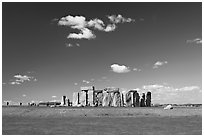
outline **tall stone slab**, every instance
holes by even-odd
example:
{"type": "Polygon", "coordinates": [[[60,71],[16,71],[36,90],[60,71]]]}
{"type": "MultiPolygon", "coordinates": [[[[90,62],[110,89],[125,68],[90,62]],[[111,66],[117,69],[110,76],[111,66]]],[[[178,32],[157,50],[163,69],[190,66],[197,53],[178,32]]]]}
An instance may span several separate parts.
{"type": "Polygon", "coordinates": [[[140,98],[139,93],[136,93],[136,107],[139,107],[140,105],[140,98]]]}
{"type": "Polygon", "coordinates": [[[78,96],[78,92],[74,92],[73,95],[72,106],[75,106],[73,107],[78,106],[78,101],[79,103],[78,96]]]}
{"type": "Polygon", "coordinates": [[[116,92],[114,95],[113,102],[113,106],[116,107],[120,107],[121,105],[121,97],[119,92],[116,92]]]}
{"type": "Polygon", "coordinates": [[[107,92],[103,92],[103,97],[102,106],[104,107],[108,107],[109,105],[109,97],[107,96],[109,96],[107,92]]]}
{"type": "Polygon", "coordinates": [[[142,96],[140,104],[140,107],[145,107],[145,93],[143,93],[142,96]]]}
{"type": "Polygon", "coordinates": [[[79,102],[81,106],[86,106],[86,92],[82,91],[80,92],[79,93],[79,102]]]}
{"type": "Polygon", "coordinates": [[[146,97],[146,105],[147,107],[151,107],[151,92],[147,92],[146,97]]]}
{"type": "Polygon", "coordinates": [[[128,91],[126,94],[126,107],[131,107],[132,105],[131,94],[132,93],[128,91]]]}
{"type": "Polygon", "coordinates": [[[94,106],[94,91],[92,90],[88,90],[88,106],[94,106]]]}

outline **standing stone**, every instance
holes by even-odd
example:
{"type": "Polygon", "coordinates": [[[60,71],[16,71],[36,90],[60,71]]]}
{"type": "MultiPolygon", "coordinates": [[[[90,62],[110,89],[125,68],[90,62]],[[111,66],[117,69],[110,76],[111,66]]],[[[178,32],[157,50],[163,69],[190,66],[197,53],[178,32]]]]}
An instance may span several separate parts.
{"type": "Polygon", "coordinates": [[[84,91],[80,91],[82,92],[78,92],[80,93],[79,98],[79,102],[81,106],[86,106],[86,92],[84,91]]]}
{"type": "Polygon", "coordinates": [[[123,93],[120,93],[121,99],[121,105],[122,107],[125,106],[124,101],[124,97],[123,93]]]}
{"type": "Polygon", "coordinates": [[[72,107],[73,106],[78,106],[79,102],[79,98],[78,94],[79,96],[78,92],[74,92],[73,95],[72,107]]]}
{"type": "Polygon", "coordinates": [[[93,96],[94,94],[93,98],[94,106],[97,106],[102,105],[103,97],[103,90],[94,90],[93,96]]]}
{"type": "Polygon", "coordinates": [[[62,96],[62,100],[61,103],[63,106],[66,105],[66,96],[62,96]]]}
{"type": "Polygon", "coordinates": [[[140,107],[145,107],[145,93],[143,93],[142,96],[140,104],[140,107]]]}
{"type": "Polygon", "coordinates": [[[131,96],[131,92],[128,91],[126,94],[126,105],[127,107],[131,107],[132,103],[131,96]]]}
{"type": "Polygon", "coordinates": [[[139,101],[140,99],[139,93],[136,92],[136,107],[139,107],[140,103],[139,101]]]}
{"type": "Polygon", "coordinates": [[[109,96],[107,92],[103,92],[103,97],[102,106],[107,107],[109,104],[109,97],[107,96],[109,96]]]}
{"type": "Polygon", "coordinates": [[[151,92],[147,92],[146,97],[146,105],[147,107],[151,107],[151,92]]]}
{"type": "Polygon", "coordinates": [[[116,107],[120,107],[121,105],[121,99],[119,91],[118,93],[117,91],[114,95],[113,102],[113,106],[116,107]]]}
{"type": "Polygon", "coordinates": [[[88,90],[88,105],[90,106],[94,106],[94,91],[92,90],[88,90]]]}

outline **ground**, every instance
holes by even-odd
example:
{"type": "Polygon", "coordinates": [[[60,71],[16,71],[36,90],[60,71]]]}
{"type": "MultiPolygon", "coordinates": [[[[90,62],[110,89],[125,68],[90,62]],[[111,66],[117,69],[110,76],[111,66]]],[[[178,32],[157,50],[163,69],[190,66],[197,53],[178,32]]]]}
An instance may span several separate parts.
{"type": "Polygon", "coordinates": [[[162,108],[151,107],[151,108],[108,108],[83,108],[61,107],[54,108],[42,107],[2,107],[2,135],[10,135],[8,134],[20,135],[25,134],[30,135],[57,134],[78,135],[119,135],[123,134],[140,135],[142,134],[147,135],[155,135],[159,134],[166,135],[187,135],[202,134],[202,109],[193,107],[194,108],[187,107],[179,108],[175,108],[171,110],[165,110],[162,108]]]}

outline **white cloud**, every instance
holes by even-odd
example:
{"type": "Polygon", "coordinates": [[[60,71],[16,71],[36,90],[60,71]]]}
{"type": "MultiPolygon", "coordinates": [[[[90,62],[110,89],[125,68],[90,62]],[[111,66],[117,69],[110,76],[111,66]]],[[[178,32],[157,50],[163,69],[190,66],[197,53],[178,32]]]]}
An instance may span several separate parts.
{"type": "Polygon", "coordinates": [[[24,76],[19,74],[14,76],[14,77],[17,78],[17,81],[22,82],[27,81],[31,81],[29,80],[33,78],[32,77],[24,75],[24,76]]]}
{"type": "Polygon", "coordinates": [[[9,83],[12,85],[20,85],[22,83],[14,81],[9,83]]]}
{"type": "Polygon", "coordinates": [[[129,67],[125,66],[126,65],[112,64],[111,67],[112,71],[118,73],[125,73],[130,72],[130,71],[129,67]]]}
{"type": "Polygon", "coordinates": [[[76,16],[74,17],[70,15],[69,15],[65,17],[63,17],[58,21],[58,25],[69,26],[74,29],[80,29],[78,30],[85,28],[86,24],[86,18],[82,16],[76,16]]]}
{"type": "Polygon", "coordinates": [[[65,43],[66,47],[73,47],[73,44],[69,43],[65,43]]]}
{"type": "Polygon", "coordinates": [[[200,93],[200,88],[197,86],[187,86],[179,88],[172,87],[172,86],[156,84],[151,84],[153,85],[145,85],[144,84],[143,89],[147,91],[151,91],[152,95],[152,98],[154,102],[167,103],[183,102],[188,102],[192,95],[195,101],[195,96],[198,96],[200,93]]]}
{"type": "Polygon", "coordinates": [[[109,15],[107,16],[112,23],[118,24],[119,23],[123,23],[127,22],[128,23],[136,21],[135,20],[130,18],[126,18],[122,17],[123,16],[119,14],[118,16],[114,15],[109,15]]]}
{"type": "Polygon", "coordinates": [[[91,81],[83,80],[81,81],[84,83],[89,84],[90,82],[91,81]]]}
{"type": "Polygon", "coordinates": [[[152,85],[145,85],[144,84],[143,89],[154,89],[163,88],[165,86],[161,85],[156,84],[152,85]]]}
{"type": "Polygon", "coordinates": [[[133,67],[133,71],[137,71],[140,72],[141,70],[142,69],[134,68],[133,67]]]}
{"type": "Polygon", "coordinates": [[[58,96],[53,95],[52,98],[56,98],[58,96]]]}
{"type": "Polygon", "coordinates": [[[197,86],[189,86],[185,87],[178,89],[181,91],[186,91],[199,90],[199,87],[197,86]]]}
{"type": "Polygon", "coordinates": [[[70,33],[67,38],[80,39],[89,39],[87,40],[94,39],[96,37],[92,32],[92,31],[87,28],[82,28],[81,30],[80,28],[80,33],[70,33]]]}
{"type": "Polygon", "coordinates": [[[158,68],[158,67],[168,63],[167,61],[162,61],[164,62],[160,61],[158,61],[154,64],[153,69],[158,68]]]}
{"type": "Polygon", "coordinates": [[[116,25],[114,24],[108,24],[104,30],[106,32],[110,32],[115,30],[116,29],[116,25]]]}
{"type": "Polygon", "coordinates": [[[202,43],[202,39],[200,38],[196,38],[194,39],[185,41],[188,43],[203,44],[202,43]]]}
{"type": "Polygon", "coordinates": [[[15,85],[19,85],[25,82],[26,81],[32,81],[30,80],[35,81],[37,81],[37,79],[31,76],[16,74],[18,75],[14,75],[15,80],[10,80],[13,81],[8,84],[15,85]]]}
{"type": "Polygon", "coordinates": [[[94,27],[94,29],[101,30],[101,31],[104,30],[104,26],[105,26],[104,22],[101,20],[96,18],[96,19],[91,20],[86,24],[90,27],[94,27]]]}
{"type": "Polygon", "coordinates": [[[58,21],[58,25],[61,26],[68,26],[73,29],[77,29],[81,32],[77,33],[70,33],[67,37],[67,38],[80,39],[88,39],[88,40],[96,38],[96,37],[92,31],[91,28],[93,28],[100,31],[110,32],[115,30],[116,28],[116,24],[121,23],[129,22],[133,22],[136,20],[129,18],[125,18],[121,16],[123,15],[117,15],[119,16],[113,15],[107,16],[109,19],[111,23],[106,26],[103,21],[97,18],[87,21],[86,22],[86,18],[82,16],[73,16],[69,15],[65,17],[63,17],[58,21]]]}
{"type": "Polygon", "coordinates": [[[78,83],[74,83],[74,85],[78,85],[78,83]]]}

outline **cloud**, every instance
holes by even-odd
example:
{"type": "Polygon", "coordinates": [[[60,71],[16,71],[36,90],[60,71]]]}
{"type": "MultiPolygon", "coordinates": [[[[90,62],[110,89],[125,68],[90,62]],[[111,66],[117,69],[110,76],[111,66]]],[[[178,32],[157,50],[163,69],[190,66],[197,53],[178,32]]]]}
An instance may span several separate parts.
{"type": "Polygon", "coordinates": [[[78,85],[78,83],[74,83],[74,85],[78,85]]]}
{"type": "Polygon", "coordinates": [[[88,27],[93,27],[95,29],[103,31],[104,29],[105,24],[104,23],[102,20],[95,18],[97,19],[90,20],[87,24],[88,27]]]}
{"type": "Polygon", "coordinates": [[[187,91],[192,91],[201,89],[197,86],[188,86],[180,88],[176,88],[164,85],[154,84],[152,85],[145,85],[144,84],[143,89],[147,90],[151,90],[157,92],[176,92],[187,91]]]}
{"type": "Polygon", "coordinates": [[[165,86],[161,85],[156,84],[152,85],[145,85],[144,84],[143,89],[154,89],[163,88],[165,86]]]}
{"type": "Polygon", "coordinates": [[[164,62],[160,61],[158,61],[154,64],[153,69],[158,68],[158,67],[168,63],[167,61],[162,61],[164,62]]]}
{"type": "Polygon", "coordinates": [[[190,86],[188,87],[189,86],[178,89],[181,91],[187,91],[197,90],[201,89],[197,86],[190,86]]]}
{"type": "Polygon", "coordinates": [[[133,67],[133,71],[137,71],[140,72],[141,70],[142,69],[134,68],[133,67]]]}
{"type": "Polygon", "coordinates": [[[26,97],[26,95],[24,94],[21,96],[26,97]]]}
{"type": "Polygon", "coordinates": [[[67,26],[73,29],[76,29],[80,31],[79,33],[71,33],[67,36],[68,40],[69,38],[76,39],[88,39],[88,40],[96,38],[96,36],[91,29],[92,28],[99,31],[110,32],[115,30],[116,28],[116,24],[121,23],[126,23],[133,22],[136,20],[129,18],[125,18],[121,15],[115,16],[117,15],[111,15],[107,16],[109,19],[111,23],[112,24],[105,25],[103,21],[102,20],[97,18],[86,21],[86,18],[83,16],[73,16],[69,15],[67,16],[62,18],[58,20],[58,25],[61,26],[67,26]]]}
{"type": "Polygon", "coordinates": [[[86,18],[82,16],[76,16],[74,17],[70,15],[69,15],[65,17],[63,17],[58,21],[58,25],[69,26],[74,29],[80,29],[85,28],[86,24],[86,18]]]}
{"type": "Polygon", "coordinates": [[[78,43],[74,44],[76,45],[69,43],[65,43],[65,45],[67,48],[76,47],[74,46],[80,47],[80,44],[78,43]]]}
{"type": "Polygon", "coordinates": [[[66,47],[73,47],[73,44],[69,43],[65,43],[66,47]]]}
{"type": "Polygon", "coordinates": [[[136,21],[135,20],[130,18],[126,18],[122,17],[123,16],[119,14],[118,16],[114,15],[109,15],[107,16],[112,23],[116,24],[120,23],[124,23],[127,22],[128,23],[136,21]]]}
{"type": "Polygon", "coordinates": [[[147,91],[151,91],[152,95],[153,102],[168,103],[184,103],[185,101],[188,102],[189,100],[189,99],[193,98],[196,103],[196,98],[199,96],[200,92],[200,88],[197,86],[187,86],[179,88],[172,87],[172,86],[156,84],[151,84],[153,85],[145,85],[144,84],[143,89],[147,91]]]}
{"type": "Polygon", "coordinates": [[[83,80],[81,81],[84,83],[89,84],[90,82],[91,81],[83,80]]]}
{"type": "Polygon", "coordinates": [[[31,76],[16,74],[18,75],[14,75],[15,80],[11,80],[13,81],[8,84],[15,85],[19,85],[25,82],[26,81],[37,81],[37,79],[31,76]]]}
{"type": "Polygon", "coordinates": [[[22,83],[14,81],[9,83],[12,85],[20,85],[22,83]]]}
{"type": "Polygon", "coordinates": [[[25,76],[19,74],[14,76],[14,77],[18,79],[16,81],[24,82],[25,81],[30,81],[32,77],[24,75],[25,76]]]}
{"type": "Polygon", "coordinates": [[[188,43],[203,44],[202,43],[202,39],[200,38],[196,38],[194,39],[185,41],[188,43]]]}
{"type": "Polygon", "coordinates": [[[104,30],[106,32],[110,32],[115,30],[116,29],[116,25],[114,24],[108,24],[104,30]]]}
{"type": "Polygon", "coordinates": [[[92,32],[92,31],[86,28],[82,28],[81,30],[80,28],[80,33],[70,33],[67,38],[80,39],[89,39],[87,40],[94,39],[96,37],[92,32]]]}
{"type": "Polygon", "coordinates": [[[53,95],[52,98],[56,98],[58,96],[53,95]]]}
{"type": "Polygon", "coordinates": [[[125,66],[126,65],[112,64],[111,67],[112,71],[116,73],[125,73],[130,72],[130,71],[129,67],[125,66]]]}

